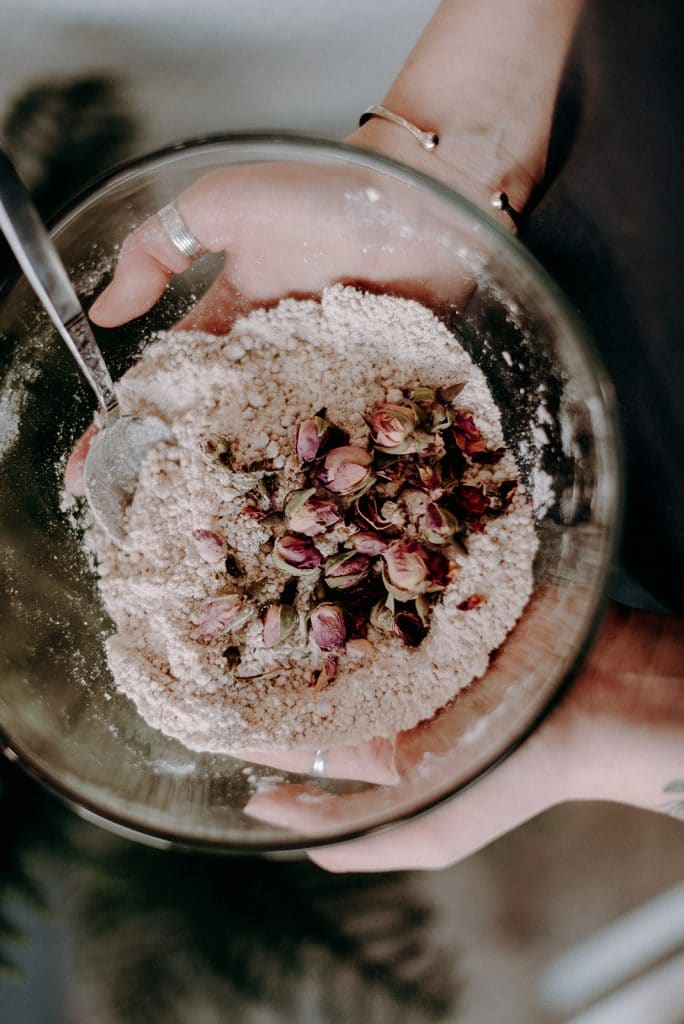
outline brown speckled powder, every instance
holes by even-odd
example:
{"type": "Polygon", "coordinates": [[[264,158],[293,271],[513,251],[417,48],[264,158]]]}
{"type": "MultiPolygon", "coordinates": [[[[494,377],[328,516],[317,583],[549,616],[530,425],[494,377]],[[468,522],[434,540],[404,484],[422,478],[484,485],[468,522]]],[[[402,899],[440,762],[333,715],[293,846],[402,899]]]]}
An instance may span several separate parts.
{"type": "MultiPolygon", "coordinates": [[[[399,399],[401,388],[420,384],[434,387],[467,381],[454,404],[473,413],[491,448],[502,444],[500,418],[482,373],[432,313],[417,303],[336,286],[326,291],[320,302],[288,300],[239,320],[227,337],[181,332],[161,334],[117,386],[124,412],[159,413],[172,423],[177,443],[159,447],[147,458],[131,510],[127,549],[118,550],[96,524],[87,529],[86,544],[96,558],[103,600],[118,629],[107,644],[109,664],[116,683],[150,724],[193,749],[224,752],[245,747],[267,750],[326,747],[395,734],[428,717],[487,669],[489,652],[499,646],[520,615],[532,591],[532,564],[537,545],[532,509],[522,488],[505,513],[489,522],[485,533],[471,536],[460,572],[434,608],[430,632],[419,648],[411,649],[371,627],[367,648],[341,655],[335,683],[317,693],[309,685],[312,664],[322,665],[323,655],[307,643],[304,618],[290,640],[272,650],[263,647],[261,623],[257,616],[241,633],[244,650],[239,673],[261,678],[234,680],[222,655],[231,637],[199,642],[195,638],[201,604],[226,583],[224,565],[204,562],[191,535],[200,528],[220,532],[236,554],[246,587],[258,580],[262,599],[276,600],[285,579],[259,547],[270,537],[267,526],[238,514],[246,500],[226,485],[225,470],[202,450],[204,437],[220,434],[230,438],[236,464],[266,457],[286,473],[288,486],[298,486],[296,466],[288,462],[295,423],[325,405],[330,419],[349,429],[352,443],[367,444],[368,430],[363,417],[376,401],[399,399]],[[463,612],[458,605],[474,593],[487,598],[478,608],[463,612]]],[[[518,476],[511,454],[497,465],[470,470],[465,482],[491,484],[518,476]]]]}

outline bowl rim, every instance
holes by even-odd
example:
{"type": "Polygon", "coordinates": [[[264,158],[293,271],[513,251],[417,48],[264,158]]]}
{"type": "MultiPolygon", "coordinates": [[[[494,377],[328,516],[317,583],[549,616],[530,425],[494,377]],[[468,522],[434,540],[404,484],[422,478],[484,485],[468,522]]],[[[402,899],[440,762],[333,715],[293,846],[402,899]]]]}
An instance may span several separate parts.
{"type": "MultiPolygon", "coordinates": [[[[270,147],[287,146],[362,165],[388,174],[410,186],[424,188],[472,218],[520,260],[560,314],[591,369],[601,401],[605,428],[611,444],[606,446],[606,457],[612,461],[609,471],[610,483],[606,499],[608,513],[603,540],[604,557],[584,615],[585,632],[574,662],[530,721],[491,764],[459,783],[393,816],[379,816],[375,823],[340,829],[322,836],[264,839],[236,841],[156,826],[148,827],[136,818],[113,810],[75,791],[73,786],[52,776],[41,760],[13,740],[0,723],[0,751],[81,817],[114,833],[150,845],[239,856],[301,851],[373,836],[396,828],[431,811],[471,788],[501,765],[532,734],[560,702],[580,670],[598,632],[609,597],[611,571],[620,542],[624,513],[625,475],[622,437],[614,388],[593,341],[581,319],[553,278],[510,230],[456,190],[426,174],[372,150],[305,133],[258,130],[207,134],[183,139],[119,163],[75,193],[47,221],[50,233],[57,236],[71,221],[106,192],[126,180],[185,153],[190,156],[224,147],[249,145],[266,150],[270,147]]],[[[0,284],[0,302],[20,275],[9,273],[0,284]]]]}

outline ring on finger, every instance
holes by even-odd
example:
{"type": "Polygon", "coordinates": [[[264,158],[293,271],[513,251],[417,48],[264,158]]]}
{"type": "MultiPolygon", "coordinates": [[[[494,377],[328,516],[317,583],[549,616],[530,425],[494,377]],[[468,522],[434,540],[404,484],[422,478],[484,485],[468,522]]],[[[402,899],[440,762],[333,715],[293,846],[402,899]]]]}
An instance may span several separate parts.
{"type": "Polygon", "coordinates": [[[175,201],[171,201],[159,210],[157,214],[158,219],[169,239],[180,254],[190,262],[194,261],[204,254],[207,250],[190,231],[175,205],[175,201]]]}

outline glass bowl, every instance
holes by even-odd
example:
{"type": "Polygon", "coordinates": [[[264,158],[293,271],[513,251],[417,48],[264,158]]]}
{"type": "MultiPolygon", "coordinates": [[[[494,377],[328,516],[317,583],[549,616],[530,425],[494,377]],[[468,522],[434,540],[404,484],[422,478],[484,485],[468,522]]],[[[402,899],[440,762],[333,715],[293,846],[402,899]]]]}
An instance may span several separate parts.
{"type": "MultiPolygon", "coordinates": [[[[365,151],[306,137],[244,134],[192,141],[134,161],[78,197],[51,232],[86,307],[109,278],[119,245],[130,230],[206,172],[230,165],[246,165],[254,178],[266,175],[278,201],[275,163],[335,177],[338,199],[331,198],[329,245],[339,244],[339,228],[402,260],[418,237],[425,262],[411,267],[409,288],[436,295],[436,311],[484,371],[502,412],[505,435],[538,506],[539,547],[533,597],[485,675],[420,730],[427,749],[439,756],[423,757],[396,785],[374,785],[309,775],[280,777],[343,797],[337,817],[299,831],[266,824],[244,813],[245,803],[274,773],[228,756],[194,752],[147,726],[130,700],[113,690],[102,643],[111,628],[77,537],[60,505],[64,459],[94,414],[94,399],[23,279],[5,282],[0,300],[0,747],[87,818],[137,839],[246,853],[297,849],[359,835],[409,818],[453,795],[505,757],[538,723],[582,659],[598,620],[616,538],[620,493],[620,466],[612,390],[580,323],[552,281],[513,237],[459,195],[424,176],[365,151]],[[427,264],[441,284],[423,279],[427,264]],[[382,195],[382,217],[372,211],[382,195]]],[[[152,312],[123,328],[96,332],[115,378],[131,364],[151,331],[171,326],[217,276],[222,260],[208,255],[175,280],[152,312]]],[[[386,273],[375,289],[398,290],[386,273]]]]}

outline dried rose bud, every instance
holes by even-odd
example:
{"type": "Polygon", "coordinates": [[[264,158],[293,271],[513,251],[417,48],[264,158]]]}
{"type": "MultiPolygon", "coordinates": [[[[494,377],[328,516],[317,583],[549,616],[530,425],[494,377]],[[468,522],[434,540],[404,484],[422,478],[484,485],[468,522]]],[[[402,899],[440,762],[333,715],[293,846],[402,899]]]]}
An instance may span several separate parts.
{"type": "Polygon", "coordinates": [[[348,445],[333,449],[327,453],[323,465],[318,474],[319,481],[329,490],[334,493],[345,494],[351,494],[370,484],[373,479],[371,470],[372,456],[366,449],[353,445],[348,445]]]}
{"type": "Polygon", "coordinates": [[[324,651],[343,649],[347,633],[343,610],[340,605],[330,602],[325,602],[316,606],[311,612],[309,618],[310,628],[317,646],[324,651]]]}
{"type": "Polygon", "coordinates": [[[225,539],[219,534],[212,531],[201,529],[192,531],[192,538],[198,554],[205,562],[212,563],[216,563],[223,560],[226,556],[227,552],[227,545],[225,539]]]}
{"type": "Polygon", "coordinates": [[[473,594],[458,604],[458,609],[464,611],[468,611],[476,609],[482,604],[486,602],[486,597],[477,594],[473,594]]]}
{"type": "Polygon", "coordinates": [[[383,600],[374,605],[370,613],[370,621],[373,626],[387,632],[393,631],[394,625],[394,613],[383,600]]]}
{"type": "Polygon", "coordinates": [[[326,584],[332,589],[349,589],[359,584],[368,574],[371,562],[368,556],[354,551],[345,551],[326,560],[324,567],[324,576],[326,584]]]}
{"type": "Polygon", "coordinates": [[[334,679],[337,671],[337,659],[331,655],[325,658],[323,668],[313,671],[311,677],[311,686],[316,691],[323,689],[326,686],[334,679]]]}
{"type": "Polygon", "coordinates": [[[402,454],[418,451],[422,445],[417,444],[414,433],[421,420],[420,411],[415,404],[407,400],[401,404],[384,402],[376,404],[367,421],[371,430],[371,441],[374,446],[385,453],[402,454]]]}
{"type": "Polygon", "coordinates": [[[263,642],[265,647],[270,648],[276,647],[290,635],[298,624],[298,614],[291,605],[275,604],[269,607],[264,618],[263,627],[263,642]]]}
{"type": "Polygon", "coordinates": [[[473,516],[478,516],[483,514],[489,509],[489,501],[482,488],[468,485],[460,485],[453,491],[453,497],[456,505],[468,515],[473,516]]]}
{"type": "Polygon", "coordinates": [[[240,614],[243,609],[243,598],[236,592],[221,592],[206,600],[202,606],[198,628],[201,635],[209,637],[219,635],[232,628],[240,622],[244,622],[244,616],[240,614]]]}
{"type": "Polygon", "coordinates": [[[282,571],[295,575],[308,575],[314,572],[320,565],[323,560],[323,556],[310,539],[286,535],[275,541],[272,556],[275,566],[282,571]]]}
{"type": "Polygon", "coordinates": [[[388,592],[399,601],[408,601],[429,590],[442,588],[446,585],[444,565],[448,567],[447,560],[436,552],[429,552],[420,542],[412,540],[395,541],[382,555],[384,561],[383,572],[383,579],[388,592]]]}
{"type": "Polygon", "coordinates": [[[389,541],[374,532],[366,531],[360,531],[350,536],[347,546],[362,554],[374,557],[382,553],[389,546],[389,541]]]}
{"type": "Polygon", "coordinates": [[[385,517],[378,507],[377,497],[374,493],[369,491],[358,498],[355,504],[355,518],[362,523],[374,530],[381,531],[389,529],[392,525],[391,520],[385,517]]]}
{"type": "Polygon", "coordinates": [[[470,456],[482,451],[486,448],[486,442],[476,425],[473,416],[467,413],[454,413],[451,435],[459,448],[470,456]]]}
{"type": "Polygon", "coordinates": [[[341,517],[334,503],[325,499],[316,497],[314,487],[294,492],[285,506],[284,513],[288,528],[298,533],[313,536],[323,533],[331,526],[340,521],[341,517]]]}
{"type": "Polygon", "coordinates": [[[427,634],[428,628],[422,621],[420,617],[416,612],[408,611],[399,611],[394,618],[393,631],[402,641],[406,645],[412,647],[418,647],[427,634]]]}
{"type": "Polygon", "coordinates": [[[429,543],[442,545],[450,542],[456,533],[461,532],[462,526],[453,514],[438,504],[431,502],[427,506],[424,514],[420,522],[420,529],[422,534],[429,543]]]}
{"type": "Polygon", "coordinates": [[[328,421],[323,414],[325,410],[322,410],[312,418],[301,421],[295,429],[295,450],[301,461],[310,463],[319,458],[334,445],[346,444],[348,440],[348,434],[328,421]]]}

